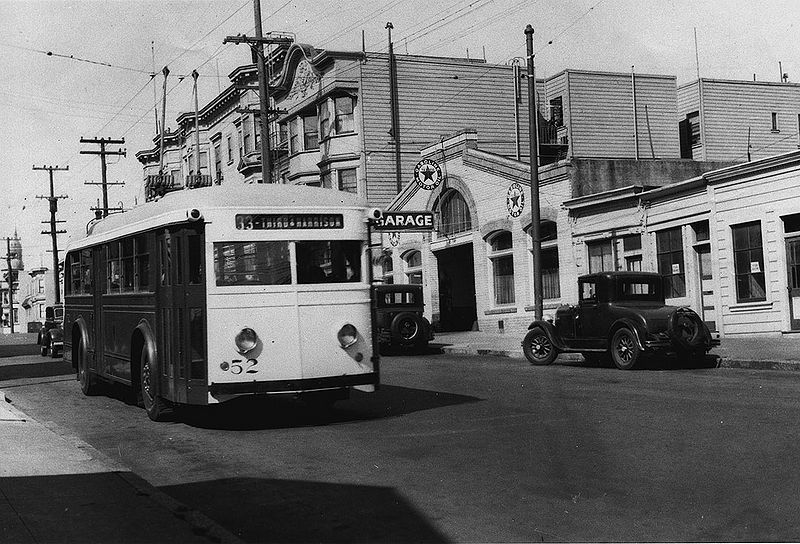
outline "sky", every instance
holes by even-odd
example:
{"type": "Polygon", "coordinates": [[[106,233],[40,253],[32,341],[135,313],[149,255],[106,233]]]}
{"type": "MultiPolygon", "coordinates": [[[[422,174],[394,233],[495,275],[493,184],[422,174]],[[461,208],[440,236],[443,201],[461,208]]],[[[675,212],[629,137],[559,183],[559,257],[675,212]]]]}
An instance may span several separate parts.
{"type": "MultiPolygon", "coordinates": [[[[50,238],[42,233],[50,216],[47,201],[36,197],[49,194],[48,172],[32,170],[32,166],[68,166],[69,170],[54,172],[55,194],[70,196],[59,202],[59,217],[68,233],[59,237],[59,249],[72,237],[81,237],[101,194],[100,187],[83,184],[100,181],[100,158],[78,153],[82,150],[96,150],[98,146],[79,143],[80,138],[125,138],[126,157],[109,157],[108,180],[126,185],[109,187],[109,205],[129,207],[142,200],[143,173],[135,152],[152,148],[155,131],[154,106],[163,86],[162,67],[169,66],[166,125],[174,129],[179,113],[193,110],[191,71],[197,69],[200,108],[230,84],[227,76],[235,67],[251,62],[247,46],[221,43],[227,35],[254,34],[253,0],[71,0],[0,0],[0,237],[12,236],[16,228],[23,242],[26,267],[50,264],[50,238]],[[154,95],[152,72],[160,73],[155,79],[158,97],[154,95]]],[[[778,81],[780,64],[791,81],[800,81],[800,49],[796,44],[800,23],[800,5],[797,1],[717,0],[438,0],[261,0],[263,31],[285,32],[319,49],[360,50],[363,30],[368,51],[386,51],[386,22],[391,20],[397,53],[486,58],[490,63],[504,63],[525,54],[525,25],[534,26],[536,77],[546,77],[567,68],[630,72],[676,75],[680,84],[697,78],[698,62],[701,77],[778,81]]]]}

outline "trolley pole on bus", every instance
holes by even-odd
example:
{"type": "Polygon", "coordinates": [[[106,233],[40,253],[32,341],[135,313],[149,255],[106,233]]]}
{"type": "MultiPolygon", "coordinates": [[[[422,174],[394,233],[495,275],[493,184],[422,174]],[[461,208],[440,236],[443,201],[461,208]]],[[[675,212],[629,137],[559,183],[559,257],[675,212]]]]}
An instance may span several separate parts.
{"type": "Polygon", "coordinates": [[[536,320],[541,320],[543,316],[543,282],[541,266],[541,245],[538,167],[538,112],[536,106],[533,38],[534,30],[530,23],[525,29],[527,52],[527,69],[529,124],[529,151],[531,194],[531,217],[532,223],[531,227],[534,285],[534,311],[536,320]]]}

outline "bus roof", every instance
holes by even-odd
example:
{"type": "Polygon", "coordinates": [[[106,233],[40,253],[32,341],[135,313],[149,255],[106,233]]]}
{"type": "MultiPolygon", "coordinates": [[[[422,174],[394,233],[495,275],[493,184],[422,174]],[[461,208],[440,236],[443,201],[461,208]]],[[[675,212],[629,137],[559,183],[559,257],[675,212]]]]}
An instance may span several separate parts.
{"type": "Polygon", "coordinates": [[[66,250],[70,251],[158,227],[187,221],[187,211],[195,208],[202,212],[209,209],[314,209],[349,209],[366,208],[368,204],[365,200],[352,193],[324,188],[296,185],[274,184],[243,184],[241,185],[215,186],[170,192],[157,200],[148,202],[123,213],[112,214],[91,226],[89,235],[69,242],[66,250]]]}

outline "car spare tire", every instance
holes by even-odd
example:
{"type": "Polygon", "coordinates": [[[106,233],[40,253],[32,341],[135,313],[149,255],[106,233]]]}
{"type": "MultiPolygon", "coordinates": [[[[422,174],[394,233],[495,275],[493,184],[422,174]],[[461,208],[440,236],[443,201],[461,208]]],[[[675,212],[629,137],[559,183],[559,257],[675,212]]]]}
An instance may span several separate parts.
{"type": "Polygon", "coordinates": [[[392,341],[405,345],[416,344],[423,341],[423,324],[419,316],[410,312],[401,312],[394,317],[390,325],[390,329],[392,341]]]}
{"type": "Polygon", "coordinates": [[[698,314],[689,308],[677,308],[669,318],[668,329],[671,338],[678,347],[685,350],[691,350],[703,346],[706,340],[706,333],[705,326],[698,314]]]}

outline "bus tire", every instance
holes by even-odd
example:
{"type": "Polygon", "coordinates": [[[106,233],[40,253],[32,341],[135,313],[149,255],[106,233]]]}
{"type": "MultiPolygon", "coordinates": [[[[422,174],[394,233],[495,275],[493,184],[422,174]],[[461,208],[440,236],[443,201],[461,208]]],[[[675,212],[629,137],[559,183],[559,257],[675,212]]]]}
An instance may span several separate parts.
{"type": "Polygon", "coordinates": [[[100,392],[100,388],[88,366],[88,360],[85,347],[83,341],[79,341],[76,347],[77,355],[77,378],[80,384],[82,393],[87,396],[92,396],[96,395],[100,392]]]}
{"type": "Polygon", "coordinates": [[[153,359],[150,355],[148,349],[143,349],[141,354],[140,365],[140,388],[143,404],[149,418],[153,421],[163,421],[167,413],[168,408],[166,402],[158,395],[158,369],[153,359]]]}

